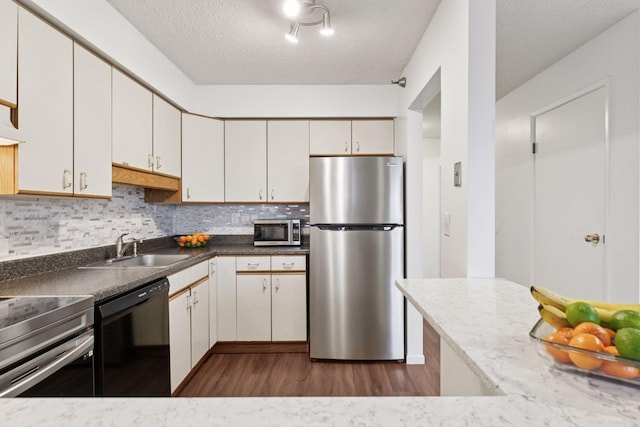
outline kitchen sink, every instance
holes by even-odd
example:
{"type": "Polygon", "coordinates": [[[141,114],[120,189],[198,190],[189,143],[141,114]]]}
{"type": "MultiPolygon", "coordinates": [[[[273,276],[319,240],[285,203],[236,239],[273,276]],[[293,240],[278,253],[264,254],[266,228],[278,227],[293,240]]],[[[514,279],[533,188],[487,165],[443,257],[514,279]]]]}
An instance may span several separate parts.
{"type": "Polygon", "coordinates": [[[111,259],[94,263],[84,266],[78,267],[82,269],[100,269],[123,268],[134,268],[138,267],[147,268],[162,268],[191,257],[191,255],[185,254],[145,254],[132,257],[124,257],[116,259],[111,259]]]}

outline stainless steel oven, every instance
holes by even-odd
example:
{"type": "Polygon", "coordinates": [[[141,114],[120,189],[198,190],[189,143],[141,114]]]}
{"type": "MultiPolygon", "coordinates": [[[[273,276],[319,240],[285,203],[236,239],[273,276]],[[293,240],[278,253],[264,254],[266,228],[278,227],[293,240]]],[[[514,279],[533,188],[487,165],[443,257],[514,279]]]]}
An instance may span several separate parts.
{"type": "Polygon", "coordinates": [[[73,397],[94,396],[94,380],[93,357],[94,340],[93,327],[93,297],[22,297],[0,298],[0,397],[73,397]]]}
{"type": "Polygon", "coordinates": [[[302,238],[301,233],[301,221],[297,220],[264,219],[254,221],[254,246],[297,246],[301,245],[302,238]]]}

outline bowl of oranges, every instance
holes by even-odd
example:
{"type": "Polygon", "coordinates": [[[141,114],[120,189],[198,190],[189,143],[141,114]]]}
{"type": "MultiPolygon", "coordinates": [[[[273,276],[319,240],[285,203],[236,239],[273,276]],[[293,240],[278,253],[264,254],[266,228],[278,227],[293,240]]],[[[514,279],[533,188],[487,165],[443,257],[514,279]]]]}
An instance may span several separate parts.
{"type": "MultiPolygon", "coordinates": [[[[530,337],[533,341],[539,355],[546,359],[558,369],[565,371],[582,374],[623,382],[640,388],[640,360],[637,360],[621,357],[616,346],[616,333],[612,330],[591,322],[585,322],[578,324],[575,328],[565,327],[557,329],[540,319],[530,332],[530,337]]],[[[622,340],[620,336],[617,345],[619,346],[622,340]]]]}
{"type": "Polygon", "coordinates": [[[179,247],[184,248],[200,248],[205,247],[209,244],[210,240],[210,234],[203,234],[199,232],[194,233],[186,235],[181,235],[175,238],[179,247]]]}

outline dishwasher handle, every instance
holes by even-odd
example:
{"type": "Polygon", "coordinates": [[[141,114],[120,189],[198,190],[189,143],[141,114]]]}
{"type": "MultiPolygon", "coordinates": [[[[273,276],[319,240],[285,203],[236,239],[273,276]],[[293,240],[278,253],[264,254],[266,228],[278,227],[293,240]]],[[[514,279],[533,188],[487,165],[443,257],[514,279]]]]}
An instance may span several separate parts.
{"type": "Polygon", "coordinates": [[[75,339],[65,343],[34,359],[29,361],[4,375],[4,377],[11,377],[12,373],[18,370],[20,373],[11,378],[3,379],[2,383],[8,383],[7,386],[0,389],[0,397],[15,397],[28,390],[45,379],[88,352],[93,352],[94,344],[94,339],[93,330],[75,339]]]}

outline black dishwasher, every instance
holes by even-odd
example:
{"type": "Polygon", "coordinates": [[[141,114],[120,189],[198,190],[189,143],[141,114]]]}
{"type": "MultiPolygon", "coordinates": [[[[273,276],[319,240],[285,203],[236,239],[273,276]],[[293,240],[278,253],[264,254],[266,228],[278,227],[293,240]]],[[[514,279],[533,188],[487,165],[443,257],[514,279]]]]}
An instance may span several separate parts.
{"type": "Polygon", "coordinates": [[[164,278],[96,304],[95,314],[95,339],[96,396],[122,397],[137,396],[145,397],[156,396],[170,396],[170,361],[169,338],[168,280],[164,278]]]}

